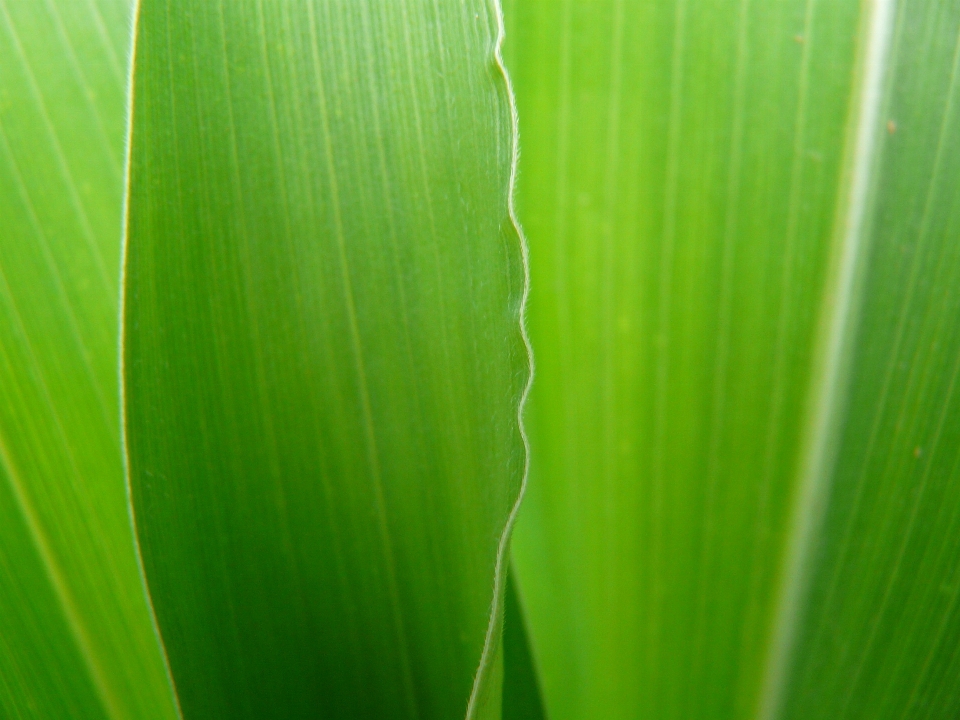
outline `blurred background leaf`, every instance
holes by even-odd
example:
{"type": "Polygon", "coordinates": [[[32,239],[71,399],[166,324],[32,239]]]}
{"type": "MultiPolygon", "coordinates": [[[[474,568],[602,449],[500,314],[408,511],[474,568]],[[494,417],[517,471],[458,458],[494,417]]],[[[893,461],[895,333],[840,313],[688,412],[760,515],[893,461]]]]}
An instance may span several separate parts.
{"type": "MultiPolygon", "coordinates": [[[[513,136],[505,81],[493,58],[498,22],[492,3],[243,1],[227,2],[143,0],[137,43],[124,333],[127,430],[135,513],[148,581],[185,717],[462,718],[488,630],[497,546],[520,487],[523,455],[516,410],[529,365],[518,325],[523,277],[519,239],[506,211],[513,136]]],[[[500,716],[499,625],[493,622],[490,661],[476,690],[477,717],[500,716]]]]}
{"type": "Polygon", "coordinates": [[[127,508],[119,430],[118,323],[126,94],[130,40],[130,3],[125,1],[1,0],[0,5],[0,716],[7,718],[174,718],[175,706],[139,574],[127,508]]]}
{"type": "Polygon", "coordinates": [[[551,718],[954,717],[959,695],[956,519],[960,509],[955,372],[960,346],[958,330],[956,194],[959,153],[954,91],[959,8],[941,0],[818,2],[814,0],[658,3],[513,0],[507,3],[508,64],[517,89],[522,147],[518,207],[531,247],[532,291],[529,322],[538,368],[528,420],[533,452],[531,482],[513,545],[518,589],[551,718]]]}

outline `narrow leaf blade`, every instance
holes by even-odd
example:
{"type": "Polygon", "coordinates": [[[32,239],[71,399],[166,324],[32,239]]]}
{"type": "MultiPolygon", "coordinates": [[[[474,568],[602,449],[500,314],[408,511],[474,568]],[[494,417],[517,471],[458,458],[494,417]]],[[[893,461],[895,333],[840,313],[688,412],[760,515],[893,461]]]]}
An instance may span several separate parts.
{"type": "Polygon", "coordinates": [[[534,666],[527,630],[527,624],[518,594],[516,582],[511,571],[508,576],[504,607],[503,648],[504,675],[503,680],[503,720],[544,720],[544,714],[537,670],[534,666]]]}
{"type": "Polygon", "coordinates": [[[118,352],[119,258],[122,223],[123,166],[130,4],[4,1],[0,3],[0,349],[0,716],[55,718],[175,717],[175,708],[138,568],[125,493],[119,431],[118,352]]]}

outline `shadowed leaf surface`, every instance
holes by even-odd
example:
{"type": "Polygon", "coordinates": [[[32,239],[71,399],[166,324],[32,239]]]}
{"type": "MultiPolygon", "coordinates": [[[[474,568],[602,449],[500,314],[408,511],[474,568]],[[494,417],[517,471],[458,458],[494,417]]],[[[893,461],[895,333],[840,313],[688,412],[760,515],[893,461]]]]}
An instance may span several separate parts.
{"type": "Polygon", "coordinates": [[[504,609],[503,644],[503,720],[543,720],[544,716],[537,673],[533,663],[523,611],[517,592],[517,587],[511,570],[506,590],[504,609]]]}

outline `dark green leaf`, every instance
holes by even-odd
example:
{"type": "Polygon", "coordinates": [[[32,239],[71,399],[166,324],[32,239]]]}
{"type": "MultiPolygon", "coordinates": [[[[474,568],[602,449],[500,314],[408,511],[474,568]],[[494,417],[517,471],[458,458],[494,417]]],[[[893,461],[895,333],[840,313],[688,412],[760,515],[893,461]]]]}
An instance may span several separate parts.
{"type": "Polygon", "coordinates": [[[503,720],[543,720],[544,716],[539,684],[530,649],[523,610],[517,594],[517,588],[512,570],[508,576],[504,609],[503,632],[503,720]]]}
{"type": "Polygon", "coordinates": [[[499,611],[491,618],[495,568],[506,522],[519,490],[524,454],[516,415],[529,364],[518,324],[524,282],[519,239],[506,205],[514,145],[507,87],[494,55],[498,24],[494,5],[478,0],[469,3],[252,0],[174,2],[143,0],[138,28],[124,331],[128,442],[137,525],[151,592],[186,717],[462,718],[489,632],[489,652],[474,697],[478,716],[499,715],[499,611]]]}

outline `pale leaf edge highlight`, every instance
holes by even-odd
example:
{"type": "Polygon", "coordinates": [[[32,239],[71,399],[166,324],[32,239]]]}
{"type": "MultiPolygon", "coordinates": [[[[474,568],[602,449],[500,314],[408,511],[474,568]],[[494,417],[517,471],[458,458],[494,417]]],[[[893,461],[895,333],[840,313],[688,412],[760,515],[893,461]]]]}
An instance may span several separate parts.
{"type": "Polygon", "coordinates": [[[130,21],[131,42],[128,63],[126,121],[125,135],[122,222],[123,222],[120,255],[120,278],[118,360],[121,450],[128,516],[131,535],[142,590],[146,603],[154,636],[161,656],[170,693],[177,717],[183,720],[183,714],[165,645],[163,641],[148,584],[137,530],[130,471],[125,373],[127,281],[130,212],[131,169],[134,121],[135,75],[140,18],[141,0],[133,0],[130,21]]]}
{"type": "Polygon", "coordinates": [[[492,0],[492,7],[497,26],[497,36],[494,43],[493,56],[495,65],[505,87],[511,124],[510,164],[507,191],[507,204],[508,216],[519,243],[523,276],[523,282],[519,310],[519,332],[527,355],[528,374],[518,402],[517,422],[524,453],[523,471],[519,491],[506,521],[498,543],[494,571],[493,593],[488,624],[480,659],[466,708],[465,720],[475,720],[482,691],[498,648],[500,623],[506,579],[510,538],[526,490],[530,467],[530,445],[524,422],[524,412],[532,386],[535,370],[534,355],[526,324],[526,313],[529,299],[530,281],[529,247],[516,213],[515,200],[519,159],[519,122],[513,85],[502,56],[505,33],[504,15],[501,0],[492,0]]]}

